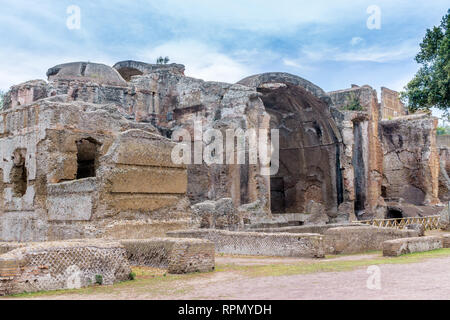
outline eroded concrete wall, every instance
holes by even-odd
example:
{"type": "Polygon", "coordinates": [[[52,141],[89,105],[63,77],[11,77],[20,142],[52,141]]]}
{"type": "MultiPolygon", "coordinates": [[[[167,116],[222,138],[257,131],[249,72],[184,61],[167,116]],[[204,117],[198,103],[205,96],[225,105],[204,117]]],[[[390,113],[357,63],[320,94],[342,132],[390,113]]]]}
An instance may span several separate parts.
{"type": "Polygon", "coordinates": [[[377,215],[379,210],[383,210],[384,202],[381,196],[381,188],[383,168],[383,157],[378,129],[380,113],[376,90],[366,85],[361,87],[355,86],[349,89],[329,92],[334,110],[332,110],[343,139],[343,150],[340,164],[344,183],[344,201],[340,208],[341,211],[348,212],[351,221],[360,216],[369,217],[377,215]],[[357,106],[351,108],[352,104],[357,106]]]}
{"type": "Polygon", "coordinates": [[[163,221],[184,221],[186,227],[189,222],[189,203],[186,198],[187,175],[186,166],[172,164],[170,155],[173,145],[171,141],[159,135],[154,127],[149,124],[139,123],[125,119],[113,106],[76,102],[66,102],[64,95],[39,101],[27,106],[17,106],[0,114],[0,172],[2,176],[0,207],[0,239],[7,241],[37,241],[61,239],[101,237],[110,224],[125,220],[158,221],[161,229],[165,231],[163,221]],[[92,156],[92,177],[80,176],[80,165],[92,156]],[[90,141],[95,148],[83,156],[84,149],[78,147],[82,141],[90,141]]]}
{"type": "Polygon", "coordinates": [[[413,115],[391,120],[387,120],[380,122],[381,134],[383,145],[384,159],[383,194],[384,198],[403,198],[406,202],[418,205],[438,203],[439,187],[438,177],[440,168],[439,157],[436,145],[436,135],[437,119],[426,115],[413,115]]]}

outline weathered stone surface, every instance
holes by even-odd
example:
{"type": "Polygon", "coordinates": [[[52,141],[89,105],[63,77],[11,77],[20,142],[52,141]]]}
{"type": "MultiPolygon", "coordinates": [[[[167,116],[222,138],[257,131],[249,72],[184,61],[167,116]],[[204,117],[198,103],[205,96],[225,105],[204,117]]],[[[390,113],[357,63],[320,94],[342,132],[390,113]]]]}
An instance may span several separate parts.
{"type": "Polygon", "coordinates": [[[382,119],[390,119],[396,117],[403,116],[407,114],[407,109],[401,101],[399,97],[399,92],[389,89],[385,87],[381,87],[381,113],[382,119]]]}
{"type": "Polygon", "coordinates": [[[450,230],[450,210],[448,206],[440,212],[440,221],[439,219],[441,229],[444,230],[450,230]]]}
{"type": "Polygon", "coordinates": [[[75,62],[71,63],[68,63],[55,66],[51,68],[47,71],[47,76],[49,81],[62,80],[68,80],[91,81],[100,84],[104,84],[121,86],[125,86],[127,84],[116,70],[106,65],[88,62],[75,62]]]}
{"type": "Polygon", "coordinates": [[[170,72],[176,74],[184,75],[185,66],[178,64],[150,64],[142,62],[129,60],[123,61],[117,63],[112,67],[119,72],[126,81],[130,81],[132,76],[140,75],[144,75],[153,73],[156,71],[162,71],[162,70],[170,72]]]}
{"type": "Polygon", "coordinates": [[[364,227],[367,225],[361,224],[353,223],[351,224],[336,224],[314,225],[288,226],[286,227],[275,227],[261,228],[249,229],[245,231],[252,232],[278,233],[309,233],[324,234],[328,229],[340,227],[364,227]]]}
{"type": "Polygon", "coordinates": [[[42,80],[33,80],[11,87],[9,91],[4,98],[4,103],[3,107],[5,110],[7,109],[29,104],[33,102],[47,97],[48,92],[47,83],[42,80]]]}
{"type": "Polygon", "coordinates": [[[305,224],[323,225],[329,222],[329,218],[327,214],[325,212],[324,206],[312,200],[310,200],[307,205],[306,207],[306,211],[310,216],[305,222],[305,224]]]}
{"type": "Polygon", "coordinates": [[[359,217],[369,218],[376,216],[378,211],[384,206],[381,190],[383,167],[383,156],[378,128],[380,109],[376,90],[367,85],[361,86],[355,86],[351,88],[328,93],[332,101],[332,112],[343,139],[343,150],[340,156],[340,167],[342,171],[342,203],[339,207],[339,217],[334,222],[342,221],[342,217],[354,222],[359,217]]]}
{"type": "Polygon", "coordinates": [[[147,239],[153,237],[164,237],[168,231],[173,231],[197,226],[192,224],[190,219],[183,219],[179,217],[178,219],[153,220],[133,221],[116,221],[104,226],[102,236],[108,239],[147,239]]]}
{"type": "Polygon", "coordinates": [[[309,81],[300,77],[291,74],[278,72],[273,72],[271,73],[266,73],[250,76],[246,78],[239,81],[238,83],[250,87],[260,87],[261,85],[274,83],[289,84],[305,88],[308,91],[317,97],[324,100],[327,103],[331,102],[329,96],[320,88],[309,81]]]}
{"type": "Polygon", "coordinates": [[[311,200],[324,206],[325,213],[331,218],[336,217],[339,194],[338,190],[341,186],[340,172],[337,168],[336,164],[340,155],[341,137],[331,116],[328,104],[300,85],[294,85],[288,80],[282,85],[273,86],[270,74],[266,80],[265,74],[259,76],[257,91],[262,94],[261,98],[270,117],[270,128],[279,131],[279,170],[270,179],[271,209],[273,213],[301,213],[306,212],[306,206],[311,200]]]}
{"type": "Polygon", "coordinates": [[[168,269],[168,272],[174,274],[200,272],[206,272],[213,271],[215,267],[215,256],[214,243],[208,240],[192,239],[159,238],[132,240],[130,239],[119,241],[125,248],[127,252],[127,256],[131,264],[137,266],[147,266],[168,269]]]}
{"type": "Polygon", "coordinates": [[[208,201],[196,204],[192,206],[193,214],[193,219],[199,221],[201,228],[226,229],[236,229],[241,223],[239,216],[231,198],[224,198],[216,201],[208,201]]]}
{"type": "Polygon", "coordinates": [[[384,241],[400,238],[413,237],[418,237],[418,232],[413,230],[402,230],[391,228],[381,228],[369,226],[359,227],[341,227],[329,229],[324,233],[325,239],[325,248],[327,253],[335,254],[346,253],[344,254],[359,253],[376,250],[381,250],[384,241]]]}
{"type": "Polygon", "coordinates": [[[439,198],[443,203],[450,201],[450,179],[449,175],[450,169],[450,151],[448,147],[443,147],[438,144],[439,148],[440,171],[439,172],[439,198]]]}
{"type": "Polygon", "coordinates": [[[416,237],[400,239],[391,240],[383,242],[383,256],[398,256],[409,253],[429,251],[442,248],[443,247],[443,243],[441,238],[436,236],[429,236],[425,237],[416,237]]]}
{"type": "Polygon", "coordinates": [[[174,144],[168,139],[156,134],[156,129],[151,125],[127,120],[114,106],[75,102],[67,102],[63,97],[38,100],[31,104],[16,107],[1,113],[3,128],[0,139],[0,239],[7,241],[37,241],[101,237],[107,225],[123,220],[146,221],[151,214],[152,220],[187,220],[190,215],[189,206],[186,199],[187,171],[185,166],[172,164],[170,151],[174,144]]]}
{"type": "Polygon", "coordinates": [[[11,251],[0,256],[0,295],[47,290],[71,289],[84,287],[95,283],[97,274],[103,277],[103,284],[111,284],[122,281],[127,280],[131,271],[126,255],[125,248],[117,242],[110,242],[95,240],[85,240],[81,241],[36,243],[11,251]]]}
{"type": "Polygon", "coordinates": [[[417,205],[430,204],[435,204],[439,202],[438,196],[439,190],[438,180],[440,167],[436,144],[436,133],[437,119],[429,117],[425,115],[413,115],[380,122],[381,134],[383,144],[384,160],[384,164],[383,193],[386,198],[403,198],[407,202],[417,205]]]}
{"type": "Polygon", "coordinates": [[[21,248],[27,245],[26,243],[12,242],[0,242],[0,255],[1,255],[14,250],[18,248],[21,248]]]}
{"type": "Polygon", "coordinates": [[[414,230],[418,232],[419,237],[421,237],[425,235],[425,227],[421,224],[411,224],[406,226],[406,229],[410,230],[414,230]]]}
{"type": "MultiPolygon", "coordinates": [[[[73,238],[88,238],[128,234],[133,223],[141,222],[149,228],[139,227],[139,235],[151,235],[150,230],[160,234],[174,225],[182,225],[191,219],[190,205],[200,204],[191,226],[201,223],[203,227],[231,229],[244,226],[269,226],[305,223],[342,223],[370,217],[383,218],[389,211],[384,198],[404,198],[407,204],[424,206],[410,211],[421,215],[448,194],[446,184],[443,155],[440,170],[436,148],[435,119],[422,115],[379,122],[380,114],[389,109],[402,111],[396,92],[382,87],[381,106],[378,102],[376,91],[367,85],[328,93],[305,79],[287,73],[270,73],[251,76],[235,84],[205,81],[185,76],[183,65],[156,65],[124,60],[113,67],[94,63],[77,62],[55,66],[48,71],[48,81],[32,81],[13,87],[6,97],[6,110],[0,113],[0,240],[17,241],[36,241],[73,238]],[[209,145],[200,135],[217,128],[225,137],[229,132],[254,130],[264,137],[264,130],[278,129],[280,134],[280,161],[277,173],[269,176],[262,173],[263,163],[260,159],[253,164],[217,163],[174,164],[171,158],[174,145],[170,139],[192,147],[209,145]],[[178,135],[180,128],[191,135],[185,138],[178,135]],[[301,219],[290,219],[281,215],[302,215],[301,219]]],[[[243,146],[229,156],[237,158],[243,146]]]]}
{"type": "Polygon", "coordinates": [[[178,238],[193,238],[206,239],[214,242],[216,251],[220,253],[233,254],[296,257],[305,257],[324,258],[323,237],[318,234],[296,234],[280,233],[276,234],[247,232],[237,232],[221,230],[209,230],[203,229],[201,230],[188,230],[167,232],[167,236],[178,238]]]}
{"type": "Polygon", "coordinates": [[[443,248],[450,248],[450,234],[446,234],[442,236],[443,248]]]}

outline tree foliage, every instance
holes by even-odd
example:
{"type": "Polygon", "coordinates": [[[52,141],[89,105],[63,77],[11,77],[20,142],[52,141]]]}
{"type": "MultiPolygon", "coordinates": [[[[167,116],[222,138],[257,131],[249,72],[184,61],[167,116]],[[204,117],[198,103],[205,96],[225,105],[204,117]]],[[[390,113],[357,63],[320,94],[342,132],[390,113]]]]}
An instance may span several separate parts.
{"type": "Polygon", "coordinates": [[[363,111],[363,107],[361,106],[359,98],[358,98],[352,93],[351,92],[347,105],[346,105],[342,108],[343,110],[356,111],[363,111]]]}
{"type": "Polygon", "coordinates": [[[442,126],[444,127],[437,127],[436,131],[437,133],[437,135],[450,135],[450,127],[446,126],[442,126]]]}
{"type": "Polygon", "coordinates": [[[420,46],[420,50],[415,59],[418,63],[422,65],[416,75],[407,85],[401,95],[402,99],[411,111],[429,109],[434,107],[439,109],[444,110],[448,113],[450,105],[450,8],[445,16],[444,16],[440,25],[427,30],[426,34],[420,46]]]}

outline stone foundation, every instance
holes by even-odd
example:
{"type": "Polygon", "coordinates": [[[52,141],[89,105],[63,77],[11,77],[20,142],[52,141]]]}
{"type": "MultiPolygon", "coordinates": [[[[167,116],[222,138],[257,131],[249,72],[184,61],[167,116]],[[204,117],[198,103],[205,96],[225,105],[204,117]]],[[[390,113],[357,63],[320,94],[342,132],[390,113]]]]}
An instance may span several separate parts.
{"type": "Polygon", "coordinates": [[[343,254],[360,253],[377,250],[382,250],[383,242],[390,240],[401,238],[418,237],[418,232],[414,230],[402,230],[391,228],[381,228],[369,226],[362,227],[342,227],[329,229],[324,233],[325,237],[325,248],[327,253],[334,254],[338,254],[345,253],[343,254]]]}
{"type": "Polygon", "coordinates": [[[204,229],[202,230],[188,230],[168,232],[168,237],[183,238],[192,238],[207,239],[215,243],[216,252],[230,254],[252,255],[273,256],[298,257],[306,257],[323,258],[324,254],[323,237],[318,234],[299,234],[281,233],[275,234],[267,233],[245,232],[236,232],[221,230],[204,229]]]}
{"type": "Polygon", "coordinates": [[[16,249],[0,256],[0,295],[13,294],[24,292],[33,292],[49,290],[70,289],[85,287],[95,283],[98,275],[102,276],[103,284],[108,285],[127,280],[131,271],[124,247],[119,242],[91,240],[81,241],[51,242],[29,244],[25,247],[16,249]]]}
{"type": "Polygon", "coordinates": [[[450,234],[445,234],[447,235],[442,236],[443,246],[443,248],[450,248],[450,234]]]}
{"type": "Polygon", "coordinates": [[[215,267],[215,255],[214,244],[208,240],[190,239],[181,239],[153,238],[152,239],[132,240],[121,240],[120,242],[126,249],[128,259],[132,265],[141,266],[147,266],[161,268],[167,268],[169,273],[176,274],[213,271],[215,267]]]}
{"type": "Polygon", "coordinates": [[[383,256],[398,256],[409,253],[429,251],[442,248],[444,243],[440,237],[432,236],[428,236],[426,237],[408,238],[400,239],[385,241],[383,244],[383,256]]]}
{"type": "Polygon", "coordinates": [[[353,227],[364,226],[363,224],[359,224],[353,223],[355,224],[338,224],[316,225],[294,226],[271,228],[262,228],[250,229],[247,231],[254,232],[279,233],[313,233],[324,234],[328,230],[332,228],[343,227],[353,227]]]}

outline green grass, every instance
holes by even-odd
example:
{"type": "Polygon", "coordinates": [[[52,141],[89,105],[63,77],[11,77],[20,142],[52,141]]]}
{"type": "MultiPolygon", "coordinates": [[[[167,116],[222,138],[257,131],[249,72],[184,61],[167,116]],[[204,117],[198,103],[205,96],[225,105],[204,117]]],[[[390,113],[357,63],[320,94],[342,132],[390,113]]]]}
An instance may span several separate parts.
{"type": "MultiPolygon", "coordinates": [[[[371,252],[371,254],[378,254],[380,257],[365,259],[324,261],[320,260],[303,261],[295,263],[285,264],[280,263],[255,265],[217,264],[215,272],[237,272],[248,277],[284,276],[288,275],[307,274],[321,272],[336,272],[349,271],[372,265],[393,264],[404,264],[421,262],[427,259],[433,258],[450,257],[450,249],[439,249],[433,251],[408,254],[398,257],[382,257],[380,252],[371,252]]],[[[25,293],[9,296],[11,298],[21,298],[48,297],[62,295],[82,295],[111,294],[113,299],[115,294],[119,294],[125,290],[131,290],[134,292],[150,292],[156,296],[161,295],[173,295],[186,293],[195,289],[194,285],[187,285],[184,281],[207,279],[214,275],[212,272],[208,273],[198,273],[183,275],[176,275],[166,274],[160,270],[156,271],[151,269],[138,267],[132,269],[136,276],[135,280],[122,282],[111,286],[101,286],[95,285],[85,288],[73,290],[67,290],[45,291],[33,293],[25,293]]],[[[341,257],[344,256],[355,257],[370,254],[365,252],[364,254],[331,256],[326,259],[341,257]]],[[[259,260],[263,259],[268,257],[250,257],[259,260]]]]}

